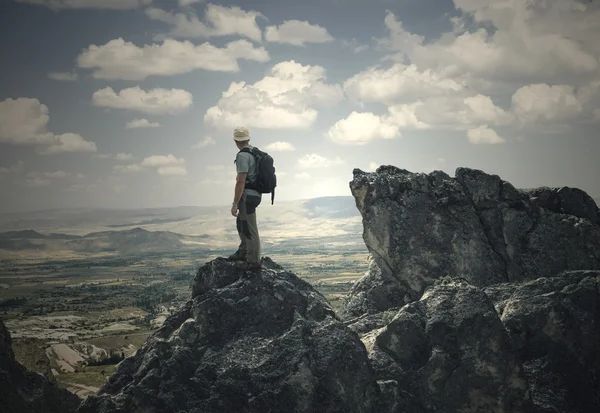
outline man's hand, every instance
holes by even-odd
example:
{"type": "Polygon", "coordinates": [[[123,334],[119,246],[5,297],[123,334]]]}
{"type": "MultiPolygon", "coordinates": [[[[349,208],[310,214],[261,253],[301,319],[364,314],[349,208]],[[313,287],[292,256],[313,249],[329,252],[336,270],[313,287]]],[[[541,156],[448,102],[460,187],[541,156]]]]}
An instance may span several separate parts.
{"type": "Polygon", "coordinates": [[[238,207],[237,205],[233,205],[231,209],[231,214],[235,217],[237,217],[238,213],[238,207]]]}

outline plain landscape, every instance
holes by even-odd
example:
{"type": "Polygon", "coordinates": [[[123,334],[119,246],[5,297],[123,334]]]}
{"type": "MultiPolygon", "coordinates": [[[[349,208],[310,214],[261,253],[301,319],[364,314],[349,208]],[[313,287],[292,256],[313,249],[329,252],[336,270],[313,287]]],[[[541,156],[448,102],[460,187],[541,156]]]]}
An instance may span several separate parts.
{"type": "MultiPolygon", "coordinates": [[[[12,336],[17,360],[29,369],[40,373],[83,398],[97,391],[122,359],[135,353],[164,320],[189,298],[189,286],[197,268],[212,259],[229,255],[236,249],[239,239],[228,207],[182,207],[138,210],[79,209],[52,210],[0,215],[0,314],[12,336]]],[[[337,309],[354,282],[368,269],[367,250],[362,239],[361,218],[352,197],[327,197],[293,202],[278,202],[258,208],[258,219],[263,254],[309,282],[337,309]]]]}

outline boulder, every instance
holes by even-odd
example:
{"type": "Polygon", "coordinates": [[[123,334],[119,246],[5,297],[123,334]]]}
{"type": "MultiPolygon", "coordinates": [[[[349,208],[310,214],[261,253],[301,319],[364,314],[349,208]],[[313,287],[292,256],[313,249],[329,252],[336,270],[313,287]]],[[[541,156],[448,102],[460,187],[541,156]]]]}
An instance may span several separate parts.
{"type": "Polygon", "coordinates": [[[258,272],[246,272],[234,263],[219,258],[200,267],[193,282],[191,300],[166,320],[164,324],[133,357],[125,359],[114,374],[96,396],[89,397],[81,406],[79,413],[103,412],[174,412],[185,411],[189,413],[230,412],[376,412],[379,392],[364,346],[357,335],[341,323],[325,299],[307,283],[267,259],[263,259],[264,268],[258,272]]]}
{"type": "Polygon", "coordinates": [[[600,271],[574,271],[564,273],[551,278],[542,278],[519,284],[504,284],[485,288],[486,293],[494,301],[500,317],[510,336],[517,356],[524,367],[525,375],[529,383],[533,400],[540,413],[560,412],[565,413],[600,412],[600,271]]]}
{"type": "Polygon", "coordinates": [[[486,412],[531,412],[533,407],[522,366],[512,348],[511,340],[497,314],[492,302],[482,290],[463,281],[446,278],[438,281],[426,291],[421,299],[394,311],[390,310],[380,313],[380,317],[369,315],[348,323],[348,327],[361,334],[366,347],[386,404],[381,412],[486,412]],[[375,327],[368,332],[368,326],[375,327]]]}
{"type": "Polygon", "coordinates": [[[399,307],[419,299],[427,287],[437,279],[447,276],[462,277],[475,286],[482,287],[509,282],[518,282],[543,277],[551,277],[568,270],[600,269],[600,214],[594,201],[583,191],[571,188],[519,190],[497,176],[466,168],[457,168],[455,179],[440,171],[428,174],[414,173],[391,166],[380,166],[375,173],[367,173],[355,168],[350,187],[363,220],[363,238],[373,261],[367,273],[353,288],[340,312],[341,318],[348,319],[399,307]]]}
{"type": "Polygon", "coordinates": [[[3,413],[68,413],[76,411],[80,401],[77,396],[51,383],[42,375],[29,371],[15,360],[10,333],[0,319],[0,407],[3,413]]]}

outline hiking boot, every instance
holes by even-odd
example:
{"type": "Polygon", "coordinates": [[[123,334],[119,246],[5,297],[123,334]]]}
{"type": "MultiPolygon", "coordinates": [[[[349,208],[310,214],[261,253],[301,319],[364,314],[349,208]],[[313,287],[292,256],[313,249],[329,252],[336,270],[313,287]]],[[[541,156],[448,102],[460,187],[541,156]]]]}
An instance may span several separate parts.
{"type": "Polygon", "coordinates": [[[241,254],[238,249],[238,251],[228,257],[228,260],[235,261],[245,261],[246,257],[246,255],[245,254],[241,254]]]}

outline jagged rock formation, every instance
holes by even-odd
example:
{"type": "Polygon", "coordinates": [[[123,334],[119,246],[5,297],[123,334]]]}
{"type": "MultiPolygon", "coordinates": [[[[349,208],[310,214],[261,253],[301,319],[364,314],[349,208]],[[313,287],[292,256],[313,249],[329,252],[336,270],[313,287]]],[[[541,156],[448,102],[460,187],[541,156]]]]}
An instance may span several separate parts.
{"type": "Polygon", "coordinates": [[[440,282],[426,292],[420,300],[406,305],[398,310],[383,312],[384,316],[368,315],[349,323],[349,327],[361,334],[379,383],[386,383],[387,394],[383,398],[388,404],[387,412],[428,412],[433,411],[456,412],[470,411],[493,412],[527,412],[532,408],[527,384],[520,361],[511,350],[511,341],[495,310],[493,303],[483,291],[462,281],[448,279],[440,282]]]}
{"type": "Polygon", "coordinates": [[[413,173],[391,166],[382,166],[374,173],[366,173],[356,168],[350,187],[363,218],[363,237],[373,261],[368,275],[356,284],[342,313],[346,318],[393,308],[419,299],[426,287],[443,276],[462,277],[474,285],[482,287],[505,282],[515,282],[542,277],[551,277],[565,270],[600,269],[600,213],[594,201],[585,192],[574,188],[518,190],[495,175],[488,175],[481,171],[464,168],[457,169],[455,179],[440,171],[435,171],[430,174],[413,173]]]}
{"type": "Polygon", "coordinates": [[[600,411],[600,271],[572,271],[550,278],[542,278],[521,284],[504,284],[486,288],[485,292],[495,303],[501,319],[511,338],[516,355],[523,365],[526,376],[531,388],[532,397],[540,413],[562,412],[569,413],[600,411]]]}
{"type": "Polygon", "coordinates": [[[15,360],[10,334],[0,319],[0,410],[4,413],[67,413],[76,411],[80,401],[77,396],[49,382],[44,376],[29,371],[15,360]]]}
{"type": "Polygon", "coordinates": [[[192,286],[192,299],[166,322],[134,356],[123,361],[116,372],[96,396],[88,397],[78,412],[203,412],[376,412],[379,391],[363,346],[358,337],[337,320],[333,311],[324,298],[307,283],[268,260],[262,260],[266,267],[257,274],[246,272],[234,264],[223,259],[217,259],[206,264],[199,269],[192,286]]]}

